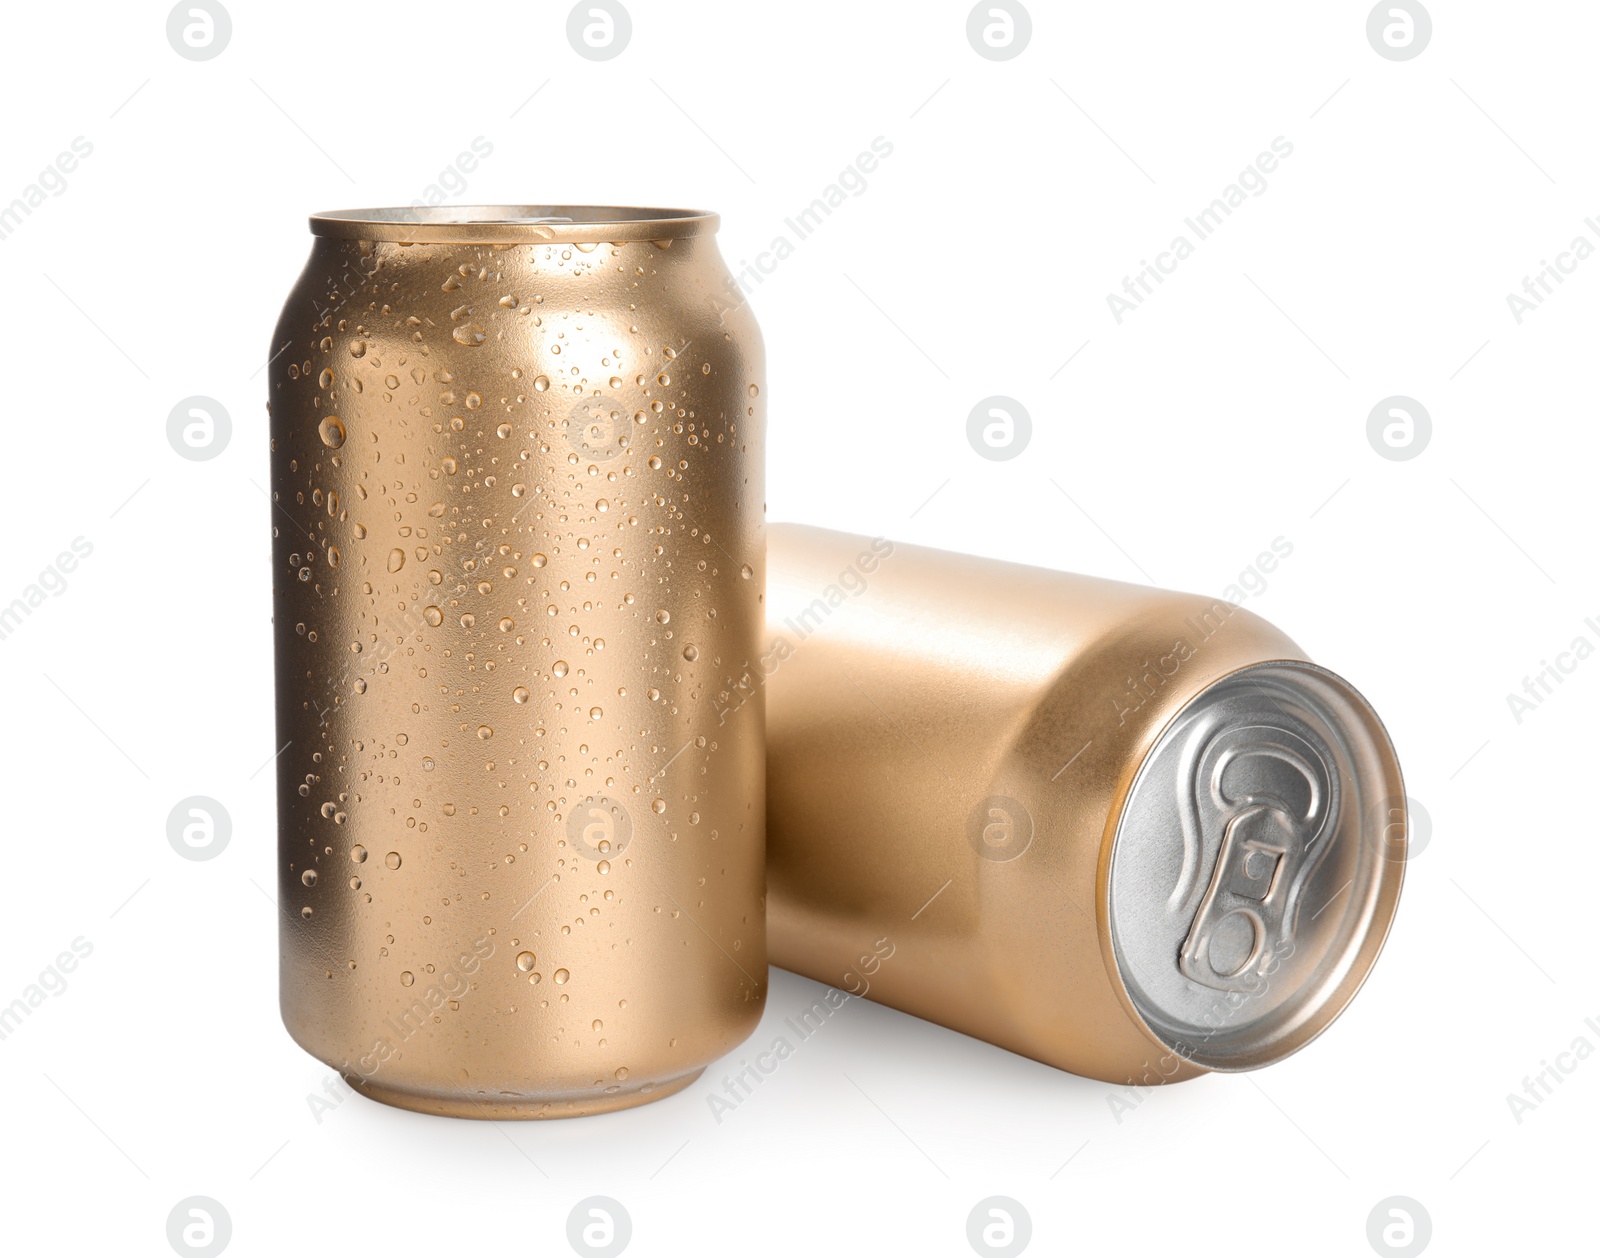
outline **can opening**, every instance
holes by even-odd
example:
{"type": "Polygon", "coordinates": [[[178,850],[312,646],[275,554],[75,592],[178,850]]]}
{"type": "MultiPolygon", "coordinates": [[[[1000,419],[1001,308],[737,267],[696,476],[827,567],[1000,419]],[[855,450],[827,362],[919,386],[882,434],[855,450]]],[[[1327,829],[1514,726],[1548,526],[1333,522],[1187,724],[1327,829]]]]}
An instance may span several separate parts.
{"type": "Polygon", "coordinates": [[[511,243],[598,242],[671,239],[715,232],[719,217],[711,212],[686,209],[617,206],[503,205],[487,206],[384,207],[329,211],[311,216],[310,225],[314,236],[408,243],[450,242],[511,243]]]}
{"type": "Polygon", "coordinates": [[[1334,674],[1303,661],[1254,664],[1214,683],[1191,700],[1163,732],[1141,765],[1117,823],[1108,884],[1110,932],[1120,978],[1137,1015],[1163,1046],[1190,1061],[1215,1070],[1248,1070],[1286,1057],[1318,1035],[1348,1004],[1376,960],[1396,908],[1405,857],[1405,796],[1397,761],[1381,722],[1362,697],[1334,674]]]}

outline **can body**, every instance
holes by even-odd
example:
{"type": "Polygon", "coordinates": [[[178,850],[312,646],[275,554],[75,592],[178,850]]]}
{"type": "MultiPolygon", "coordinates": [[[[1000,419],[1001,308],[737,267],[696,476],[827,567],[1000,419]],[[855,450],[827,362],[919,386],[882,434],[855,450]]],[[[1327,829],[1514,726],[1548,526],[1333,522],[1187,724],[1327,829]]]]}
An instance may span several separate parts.
{"type": "Polygon", "coordinates": [[[715,218],[685,212],[498,206],[482,211],[362,211],[314,218],[315,248],[277,326],[270,384],[282,1015],[293,1038],[369,1096],[412,1109],[472,1117],[552,1117],[609,1110],[672,1093],[749,1034],[765,999],[762,712],[757,704],[732,728],[717,723],[724,677],[758,652],[763,561],[763,353],[749,310],[726,299],[733,287],[714,244],[715,218]]]}
{"type": "Polygon", "coordinates": [[[1396,906],[1404,844],[1403,790],[1388,738],[1362,699],[1268,623],[1229,603],[788,525],[769,528],[768,647],[763,657],[768,706],[769,926],[773,963],[1077,1073],[1121,1084],[1177,1081],[1211,1069],[1245,1069],[1277,1059],[1311,1039],[1348,1002],[1374,960],[1396,906]]]}

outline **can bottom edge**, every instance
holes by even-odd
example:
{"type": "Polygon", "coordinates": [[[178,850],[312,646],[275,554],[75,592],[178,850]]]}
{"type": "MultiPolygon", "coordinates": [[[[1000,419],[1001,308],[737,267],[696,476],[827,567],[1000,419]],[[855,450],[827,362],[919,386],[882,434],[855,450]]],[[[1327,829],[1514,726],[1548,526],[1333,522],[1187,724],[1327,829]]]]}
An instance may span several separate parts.
{"type": "Polygon", "coordinates": [[[415,1112],[441,1116],[495,1121],[557,1119],[604,1113],[635,1107],[672,1096],[694,1083],[705,1070],[703,1066],[670,1079],[648,1082],[638,1087],[613,1093],[601,1092],[578,1096],[509,1098],[503,1095],[479,1095],[463,1092],[453,1096],[432,1094],[395,1088],[354,1077],[347,1080],[354,1090],[374,1101],[415,1112]]]}

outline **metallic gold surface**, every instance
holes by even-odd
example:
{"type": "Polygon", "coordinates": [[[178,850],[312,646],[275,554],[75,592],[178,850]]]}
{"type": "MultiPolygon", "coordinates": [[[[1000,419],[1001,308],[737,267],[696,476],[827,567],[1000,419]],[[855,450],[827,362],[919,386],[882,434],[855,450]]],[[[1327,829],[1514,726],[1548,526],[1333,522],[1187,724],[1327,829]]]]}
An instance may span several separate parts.
{"type": "Polygon", "coordinates": [[[762,706],[758,699],[723,724],[724,680],[759,653],[763,572],[763,357],[759,334],[714,246],[715,217],[676,211],[500,206],[459,212],[355,211],[313,220],[319,239],[277,326],[270,389],[278,746],[282,1015],[295,1040],[373,1098],[415,1110],[474,1117],[555,1117],[620,1108],[677,1091],[749,1034],[765,1001],[762,706]]]}
{"type": "MultiPolygon", "coordinates": [[[[1310,1039],[1346,1004],[1372,965],[1396,905],[1403,854],[1403,789],[1391,748],[1370,709],[1269,623],[1226,602],[788,525],[769,527],[768,645],[760,679],[767,694],[769,940],[774,963],[1067,1070],[1120,1084],[1179,1081],[1214,1067],[1245,1069],[1284,1056],[1310,1039]],[[1325,737],[1360,744],[1360,781],[1345,782],[1337,852],[1313,871],[1324,881],[1347,866],[1367,879],[1311,931],[1310,908],[1288,918],[1303,931],[1300,957],[1266,968],[1274,995],[1225,1020],[1268,1014],[1247,1046],[1185,1044],[1146,1025],[1123,978],[1111,929],[1110,882],[1114,865],[1137,891],[1141,850],[1179,836],[1118,826],[1136,779],[1178,714],[1227,695],[1268,661],[1288,662],[1269,673],[1278,698],[1320,688],[1360,718],[1325,737]]],[[[1238,982],[1208,974],[1183,931],[1160,952],[1159,906],[1123,934],[1172,970],[1175,991],[1195,972],[1215,986],[1238,982]]],[[[1200,877],[1187,905],[1196,938],[1214,945],[1215,894],[1196,909],[1208,882],[1200,877]]],[[[1280,741],[1293,721],[1243,686],[1280,741]]],[[[1252,802],[1276,817],[1264,795],[1252,802]]]]}

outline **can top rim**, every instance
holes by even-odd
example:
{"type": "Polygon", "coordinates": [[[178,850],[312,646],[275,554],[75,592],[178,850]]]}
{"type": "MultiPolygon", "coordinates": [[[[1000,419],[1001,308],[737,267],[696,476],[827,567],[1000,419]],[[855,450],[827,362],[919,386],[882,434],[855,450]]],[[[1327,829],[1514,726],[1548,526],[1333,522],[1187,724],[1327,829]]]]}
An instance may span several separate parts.
{"type": "Polygon", "coordinates": [[[1118,818],[1107,886],[1110,934],[1120,980],[1140,1021],[1167,1049],[1203,1067],[1223,1071],[1252,1069],[1283,1058],[1317,1037],[1351,1001],[1375,962],[1395,914],[1407,854],[1404,787],[1394,750],[1379,718],[1359,692],[1335,674],[1301,659],[1251,664],[1211,683],[1172,720],[1145,757],[1118,818]]]}
{"type": "Polygon", "coordinates": [[[327,211],[310,216],[311,233],[324,238],[410,243],[600,243],[664,239],[714,234],[720,221],[715,213],[691,209],[615,206],[496,205],[492,206],[385,207],[327,211]]]}

